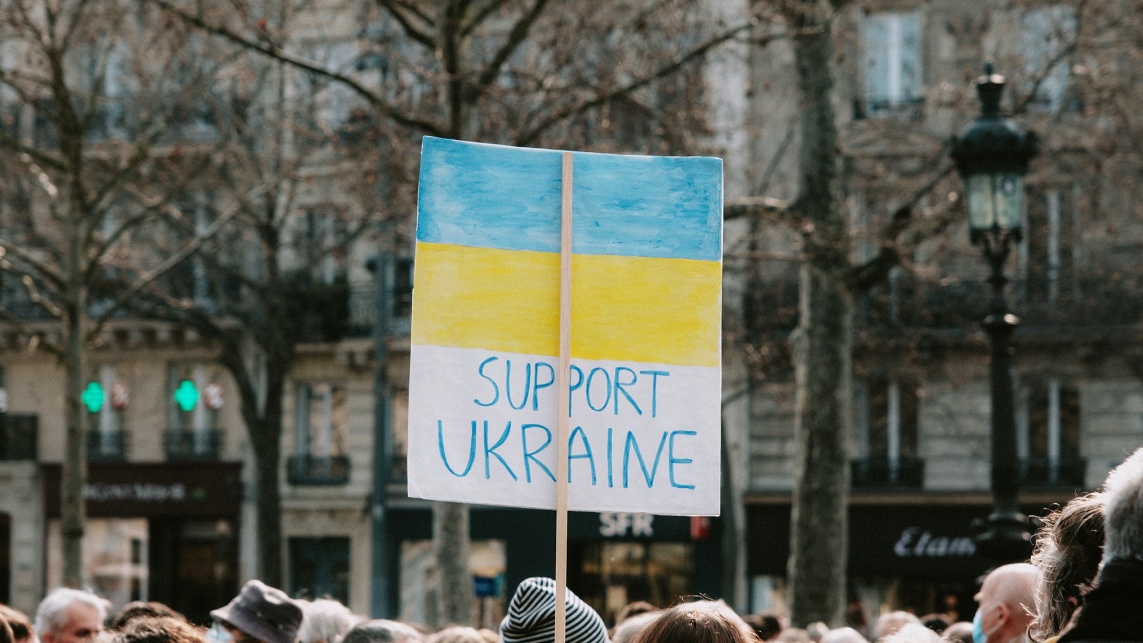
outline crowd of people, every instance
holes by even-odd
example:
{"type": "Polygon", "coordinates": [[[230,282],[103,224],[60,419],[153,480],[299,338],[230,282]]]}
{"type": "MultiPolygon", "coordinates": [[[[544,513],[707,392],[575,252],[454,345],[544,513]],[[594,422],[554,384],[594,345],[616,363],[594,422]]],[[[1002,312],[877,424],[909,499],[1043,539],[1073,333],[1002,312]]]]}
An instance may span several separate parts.
{"type": "MultiPolygon", "coordinates": [[[[1037,535],[1030,561],[999,566],[986,575],[976,596],[978,609],[972,622],[951,623],[945,615],[919,616],[903,611],[885,613],[866,632],[850,627],[832,628],[820,622],[804,628],[790,627],[780,614],[739,615],[724,602],[712,600],[682,601],[664,610],[643,601],[630,604],[618,615],[616,625],[608,630],[600,615],[568,588],[566,595],[565,642],[572,643],[867,643],[871,640],[889,643],[1015,643],[1025,641],[1048,643],[1092,643],[1098,641],[1143,641],[1143,452],[1141,448],[1110,473],[1101,491],[1077,497],[1049,515],[1037,535]]],[[[497,631],[458,626],[432,631],[413,623],[359,617],[339,602],[327,599],[307,601],[291,599],[284,592],[253,579],[230,603],[211,612],[212,627],[202,628],[168,607],[156,602],[133,602],[111,616],[108,602],[90,592],[62,587],[44,597],[33,620],[15,609],[0,604],[0,643],[547,643],[556,640],[556,582],[549,578],[526,578],[515,590],[497,631]]]]}

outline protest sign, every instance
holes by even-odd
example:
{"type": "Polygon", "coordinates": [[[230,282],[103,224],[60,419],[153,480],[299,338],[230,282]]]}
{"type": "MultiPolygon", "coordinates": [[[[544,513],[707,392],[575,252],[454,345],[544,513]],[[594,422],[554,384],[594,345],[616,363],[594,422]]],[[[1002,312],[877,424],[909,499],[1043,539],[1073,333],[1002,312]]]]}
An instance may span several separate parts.
{"type": "MultiPolygon", "coordinates": [[[[720,493],[720,371],[722,171],[720,159],[573,153],[572,205],[569,406],[566,452],[568,508],[587,511],[643,511],[680,515],[718,515],[720,493]]],[[[425,137],[422,152],[414,281],[409,404],[409,495],[417,498],[539,508],[556,507],[560,327],[562,153],[425,137]]]]}

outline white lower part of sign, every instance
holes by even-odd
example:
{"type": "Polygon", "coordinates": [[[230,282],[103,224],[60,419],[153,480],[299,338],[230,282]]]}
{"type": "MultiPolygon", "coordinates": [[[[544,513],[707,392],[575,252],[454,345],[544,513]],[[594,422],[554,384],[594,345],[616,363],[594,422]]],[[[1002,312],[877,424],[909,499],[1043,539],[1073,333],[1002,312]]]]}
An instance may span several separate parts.
{"type": "MultiPolygon", "coordinates": [[[[458,348],[416,345],[411,348],[409,407],[408,487],[410,497],[470,503],[554,509],[556,504],[557,358],[458,348]]],[[[720,368],[606,361],[572,360],[569,386],[571,407],[568,444],[569,510],[647,512],[664,515],[718,515],[720,502],[720,368]]]]}

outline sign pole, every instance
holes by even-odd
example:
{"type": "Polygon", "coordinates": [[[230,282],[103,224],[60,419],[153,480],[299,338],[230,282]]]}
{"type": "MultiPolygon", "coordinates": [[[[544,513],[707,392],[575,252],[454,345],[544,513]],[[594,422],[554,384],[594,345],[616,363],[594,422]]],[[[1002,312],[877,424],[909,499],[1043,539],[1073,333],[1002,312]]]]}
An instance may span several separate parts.
{"type": "Polygon", "coordinates": [[[572,198],[573,154],[565,151],[562,158],[561,241],[560,342],[558,405],[558,432],[556,456],[557,499],[556,506],[556,582],[555,643],[564,643],[566,628],[566,585],[567,563],[568,499],[568,447],[570,403],[571,296],[572,258],[572,198]]]}

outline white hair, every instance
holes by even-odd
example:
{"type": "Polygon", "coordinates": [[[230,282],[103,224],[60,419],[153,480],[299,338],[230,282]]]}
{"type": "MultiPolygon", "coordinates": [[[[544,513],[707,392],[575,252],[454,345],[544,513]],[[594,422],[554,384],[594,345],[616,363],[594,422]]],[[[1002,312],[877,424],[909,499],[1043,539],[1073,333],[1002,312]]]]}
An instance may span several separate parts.
{"type": "Polygon", "coordinates": [[[940,643],[941,639],[940,635],[921,624],[917,623],[906,623],[894,633],[887,636],[884,640],[885,643],[940,643]]]}
{"type": "Polygon", "coordinates": [[[1119,559],[1143,560],[1143,448],[1140,448],[1118,466],[1110,472],[1104,484],[1104,498],[1105,534],[1103,564],[1119,559]]]}
{"type": "Polygon", "coordinates": [[[336,600],[318,599],[304,605],[304,619],[297,632],[297,638],[300,643],[338,643],[351,628],[363,619],[353,613],[345,606],[336,600]]]}
{"type": "Polygon", "coordinates": [[[37,635],[41,637],[45,634],[62,628],[66,623],[69,617],[68,612],[73,604],[82,604],[98,610],[100,621],[106,621],[109,607],[108,601],[89,592],[68,588],[57,588],[48,594],[41,602],[36,612],[34,626],[37,635]]]}

